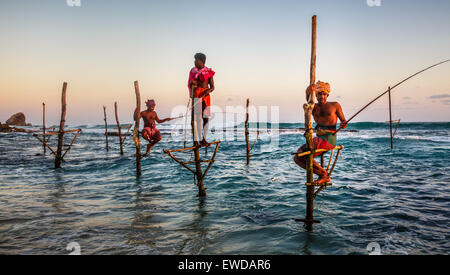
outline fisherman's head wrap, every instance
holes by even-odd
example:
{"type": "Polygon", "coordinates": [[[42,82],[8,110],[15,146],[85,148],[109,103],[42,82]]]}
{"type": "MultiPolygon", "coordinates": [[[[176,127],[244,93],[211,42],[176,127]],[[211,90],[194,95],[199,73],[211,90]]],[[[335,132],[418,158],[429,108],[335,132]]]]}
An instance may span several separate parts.
{"type": "Polygon", "coordinates": [[[323,92],[325,92],[328,96],[330,92],[330,84],[325,82],[319,81],[315,84],[315,87],[316,93],[323,92]]]}
{"type": "Polygon", "coordinates": [[[157,105],[156,104],[154,100],[152,98],[151,100],[148,100],[144,103],[149,107],[157,105]]]}

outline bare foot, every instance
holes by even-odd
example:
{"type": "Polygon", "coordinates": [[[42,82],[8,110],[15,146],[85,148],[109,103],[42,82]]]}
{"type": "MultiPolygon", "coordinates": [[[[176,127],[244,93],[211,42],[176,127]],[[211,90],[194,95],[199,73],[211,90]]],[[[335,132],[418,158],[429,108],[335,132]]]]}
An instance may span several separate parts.
{"type": "Polygon", "coordinates": [[[147,148],[145,155],[149,155],[151,150],[153,146],[154,145],[149,144],[148,143],[147,148]]]}
{"type": "Polygon", "coordinates": [[[210,144],[204,139],[200,142],[200,146],[203,146],[210,147],[210,144]]]}
{"type": "Polygon", "coordinates": [[[319,176],[318,180],[314,181],[314,184],[322,185],[327,183],[332,180],[331,179],[328,175],[323,175],[325,176],[319,176]]]}

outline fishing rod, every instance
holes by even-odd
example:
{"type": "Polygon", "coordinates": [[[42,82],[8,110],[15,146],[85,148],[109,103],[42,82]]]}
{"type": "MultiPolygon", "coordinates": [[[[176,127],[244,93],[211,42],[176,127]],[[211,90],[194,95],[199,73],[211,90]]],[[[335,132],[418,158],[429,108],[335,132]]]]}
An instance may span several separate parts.
{"type": "MultiPolygon", "coordinates": [[[[425,71],[434,67],[450,61],[450,59],[443,61],[430,66],[406,78],[394,85],[371,101],[356,113],[349,119],[345,122],[349,122],[360,113],[370,105],[377,100],[387,93],[391,90],[400,85],[406,81],[419,74],[425,71]]],[[[332,134],[335,135],[342,129],[341,126],[332,134]]]]}

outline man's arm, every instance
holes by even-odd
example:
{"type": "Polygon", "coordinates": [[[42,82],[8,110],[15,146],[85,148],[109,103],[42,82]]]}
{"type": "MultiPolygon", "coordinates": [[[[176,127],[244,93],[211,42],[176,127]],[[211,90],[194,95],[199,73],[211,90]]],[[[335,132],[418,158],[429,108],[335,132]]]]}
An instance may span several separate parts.
{"type": "Polygon", "coordinates": [[[159,123],[164,123],[164,122],[172,120],[172,118],[168,118],[164,119],[160,120],[162,119],[159,119],[158,115],[156,113],[156,117],[155,120],[159,123]]]}
{"type": "MultiPolygon", "coordinates": [[[[132,117],[134,117],[134,121],[136,121],[138,117],[137,107],[134,112],[134,116],[132,117]]],[[[141,113],[142,115],[142,112],[141,113]]]]}
{"type": "Polygon", "coordinates": [[[309,98],[312,92],[315,91],[315,84],[311,84],[311,85],[307,87],[306,92],[306,100],[308,103],[309,99],[309,98]]]}
{"type": "Polygon", "coordinates": [[[341,122],[340,128],[346,128],[348,123],[347,122],[343,113],[341,105],[337,102],[335,103],[336,109],[336,113],[338,117],[341,122]]]}
{"type": "Polygon", "coordinates": [[[206,96],[214,91],[215,88],[214,83],[213,77],[210,77],[208,81],[210,88],[207,89],[203,92],[202,97],[206,96]]]}

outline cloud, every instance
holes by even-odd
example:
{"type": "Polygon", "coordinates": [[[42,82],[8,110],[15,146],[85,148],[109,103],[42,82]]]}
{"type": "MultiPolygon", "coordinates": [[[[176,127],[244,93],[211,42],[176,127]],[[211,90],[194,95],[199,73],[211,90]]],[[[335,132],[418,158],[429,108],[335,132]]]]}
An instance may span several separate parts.
{"type": "Polygon", "coordinates": [[[450,94],[435,94],[437,95],[433,95],[429,97],[427,98],[429,99],[439,99],[446,98],[450,98],[450,94]]]}
{"type": "Polygon", "coordinates": [[[427,98],[432,100],[430,101],[433,103],[440,103],[444,105],[450,105],[450,94],[436,94],[431,96],[427,98]]]}
{"type": "Polygon", "coordinates": [[[406,96],[402,98],[405,100],[408,100],[412,98],[410,96],[406,96]]]}
{"type": "Polygon", "coordinates": [[[228,102],[232,102],[234,100],[232,98],[228,98],[227,101],[228,102]]]}

